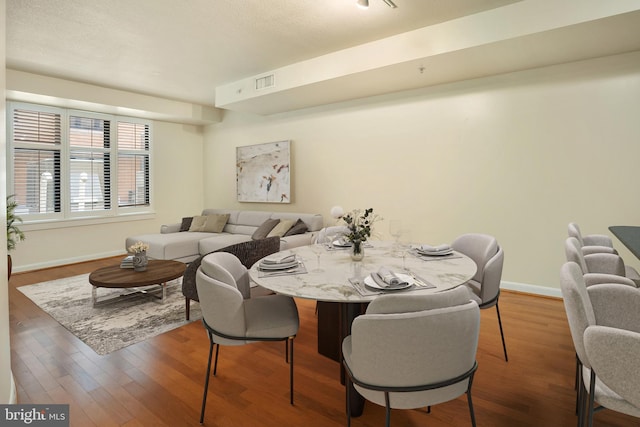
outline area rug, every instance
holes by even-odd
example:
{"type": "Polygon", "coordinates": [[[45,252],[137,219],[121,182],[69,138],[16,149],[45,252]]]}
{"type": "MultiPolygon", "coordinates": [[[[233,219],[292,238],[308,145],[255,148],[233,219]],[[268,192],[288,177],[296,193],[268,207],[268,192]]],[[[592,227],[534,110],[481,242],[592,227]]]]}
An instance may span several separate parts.
{"type": "MultiPolygon", "coordinates": [[[[181,279],[168,282],[164,304],[154,300],[150,296],[140,295],[120,297],[116,300],[93,307],[91,300],[91,286],[88,281],[88,274],[18,287],[20,291],[72,333],[101,356],[179,327],[202,318],[199,304],[192,303],[189,322],[185,320],[185,300],[181,290],[181,279]]],[[[132,291],[128,289],[118,289],[98,288],[98,299],[132,291]]]]}

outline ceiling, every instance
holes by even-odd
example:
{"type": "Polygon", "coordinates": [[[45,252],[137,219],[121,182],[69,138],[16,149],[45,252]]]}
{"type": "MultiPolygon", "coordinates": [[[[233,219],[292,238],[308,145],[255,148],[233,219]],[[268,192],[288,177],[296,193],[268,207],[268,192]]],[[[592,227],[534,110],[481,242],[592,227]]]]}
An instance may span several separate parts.
{"type": "Polygon", "coordinates": [[[572,1],[540,0],[393,0],[399,7],[391,9],[381,0],[370,0],[370,9],[360,10],[352,0],[116,0],[7,0],[6,68],[208,106],[266,114],[475,77],[636,50],[640,50],[640,0],[605,2],[598,0],[580,0],[578,9],[572,1]],[[254,77],[280,69],[280,87],[270,93],[247,96],[241,91],[254,77]],[[291,81],[303,79],[319,70],[325,74],[294,85],[291,81]],[[224,103],[217,102],[224,90],[231,91],[224,103]],[[341,67],[342,75],[330,74],[341,67]],[[364,62],[377,63],[366,69],[364,62]]]}
{"type": "Polygon", "coordinates": [[[368,11],[357,8],[354,0],[105,0],[88,2],[84,0],[7,0],[7,33],[6,60],[7,68],[213,106],[216,87],[279,67],[371,41],[512,3],[518,0],[394,0],[399,8],[391,9],[381,0],[371,0],[368,11]]]}

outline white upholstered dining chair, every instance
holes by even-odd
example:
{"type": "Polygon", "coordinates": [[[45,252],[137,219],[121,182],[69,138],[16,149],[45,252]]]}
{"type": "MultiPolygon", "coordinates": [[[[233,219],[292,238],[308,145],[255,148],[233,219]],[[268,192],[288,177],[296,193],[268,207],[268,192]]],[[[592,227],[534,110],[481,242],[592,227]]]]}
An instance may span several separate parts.
{"type": "Polygon", "coordinates": [[[583,235],[579,226],[574,222],[568,223],[568,236],[576,238],[578,240],[579,244],[585,254],[592,253],[612,253],[617,254],[617,252],[614,248],[612,240],[608,235],[596,234],[583,235]]]}
{"type": "MultiPolygon", "coordinates": [[[[623,397],[638,395],[639,382],[627,383],[624,387],[614,379],[622,373],[613,365],[627,363],[625,359],[632,358],[633,370],[637,371],[637,352],[633,353],[634,346],[623,349],[617,347],[622,352],[614,353],[614,340],[609,341],[610,346],[608,350],[603,349],[603,341],[597,339],[589,353],[585,344],[587,333],[593,326],[603,326],[620,330],[630,331],[636,335],[640,332],[640,289],[618,284],[597,284],[587,287],[580,266],[573,262],[567,262],[561,267],[560,274],[561,291],[571,334],[579,364],[578,369],[578,426],[583,426],[585,408],[589,427],[593,424],[594,406],[595,401],[605,408],[640,418],[640,407],[623,397]],[[599,377],[598,369],[602,370],[608,382],[599,377]],[[636,390],[632,394],[626,394],[630,387],[636,390]],[[595,365],[590,357],[594,356],[595,365]]],[[[618,346],[623,342],[621,337],[618,346]]]]}
{"type": "MultiPolygon", "coordinates": [[[[406,409],[426,407],[450,401],[466,393],[472,425],[475,421],[471,392],[473,377],[477,367],[476,357],[480,319],[478,304],[470,299],[470,292],[463,286],[452,290],[428,295],[413,295],[389,294],[378,297],[370,303],[364,315],[360,315],[353,321],[351,334],[344,339],[342,346],[343,362],[347,375],[347,379],[364,398],[386,408],[386,427],[390,425],[391,408],[406,409]]],[[[347,426],[351,418],[350,405],[347,404],[347,426]]],[[[348,382],[347,387],[347,403],[350,399],[348,382]]]]}
{"type": "Polygon", "coordinates": [[[462,253],[471,258],[475,262],[477,267],[476,274],[465,285],[472,293],[472,297],[478,304],[481,309],[486,309],[495,306],[496,309],[505,360],[508,361],[507,351],[498,303],[500,294],[500,288],[504,259],[504,254],[496,239],[492,236],[486,234],[472,233],[468,233],[458,237],[452,242],[451,246],[454,250],[462,253]]]}
{"type": "MultiPolygon", "coordinates": [[[[576,239],[579,247],[584,255],[599,253],[607,253],[619,255],[616,249],[614,248],[612,240],[609,236],[600,234],[582,235],[579,226],[575,223],[569,223],[568,228],[568,236],[576,239]]],[[[633,267],[624,263],[624,261],[620,258],[625,272],[622,275],[629,278],[635,282],[637,286],[640,286],[640,273],[633,267]]]]}
{"type": "Polygon", "coordinates": [[[565,241],[565,254],[567,262],[574,262],[579,266],[583,274],[586,285],[605,283],[617,283],[636,287],[640,280],[640,276],[633,280],[634,275],[631,273],[632,277],[626,277],[627,270],[621,257],[617,254],[596,252],[584,255],[579,242],[576,237],[568,237],[565,241]]]}
{"type": "Polygon", "coordinates": [[[200,422],[203,423],[209,382],[211,371],[211,362],[214,345],[216,349],[213,376],[217,371],[217,364],[220,345],[242,345],[262,341],[286,341],[286,357],[289,363],[290,377],[290,403],[293,404],[293,342],[299,327],[298,311],[294,300],[290,297],[279,295],[271,295],[245,299],[241,290],[248,290],[249,282],[247,270],[236,256],[226,252],[210,253],[203,258],[196,274],[196,283],[203,319],[203,323],[207,331],[210,343],[200,422]]]}

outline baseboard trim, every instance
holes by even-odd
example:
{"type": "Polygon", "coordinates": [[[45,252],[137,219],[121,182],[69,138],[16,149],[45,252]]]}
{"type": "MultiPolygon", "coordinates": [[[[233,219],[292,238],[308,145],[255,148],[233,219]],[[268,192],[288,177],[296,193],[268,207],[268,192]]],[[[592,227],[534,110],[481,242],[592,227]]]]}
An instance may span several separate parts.
{"type": "Polygon", "coordinates": [[[537,295],[561,298],[563,297],[559,288],[555,288],[537,285],[513,282],[503,281],[501,283],[501,289],[510,290],[537,295]]]}
{"type": "Polygon", "coordinates": [[[48,268],[55,267],[83,262],[112,257],[120,255],[125,256],[125,250],[117,251],[89,254],[85,256],[76,257],[64,259],[58,259],[45,262],[19,266],[13,265],[12,271],[15,273],[30,271],[48,268]]]}
{"type": "Polygon", "coordinates": [[[13,379],[13,372],[11,372],[11,390],[9,390],[9,405],[14,405],[19,402],[18,401],[18,391],[16,387],[16,381],[14,377],[13,379]]]}

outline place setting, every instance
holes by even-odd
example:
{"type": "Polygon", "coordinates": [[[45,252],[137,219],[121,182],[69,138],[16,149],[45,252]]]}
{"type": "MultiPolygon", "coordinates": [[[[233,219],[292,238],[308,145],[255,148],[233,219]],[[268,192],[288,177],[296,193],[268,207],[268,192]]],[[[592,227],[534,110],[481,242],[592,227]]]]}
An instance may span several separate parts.
{"type": "Polygon", "coordinates": [[[368,296],[401,291],[407,291],[411,290],[435,288],[435,286],[420,278],[408,272],[403,273],[394,271],[382,265],[378,270],[367,275],[364,279],[354,278],[350,278],[349,281],[362,296],[368,296]]]}
{"type": "Polygon", "coordinates": [[[327,244],[326,245],[327,250],[343,250],[351,248],[353,244],[345,238],[344,237],[341,237],[337,238],[330,238],[327,244]]]}
{"type": "Polygon", "coordinates": [[[307,273],[306,267],[302,261],[297,258],[295,254],[282,254],[278,253],[273,255],[266,257],[260,261],[257,268],[259,272],[259,277],[266,277],[283,275],[302,274],[307,273]]]}
{"type": "Polygon", "coordinates": [[[460,258],[460,255],[456,254],[451,246],[447,244],[442,244],[435,246],[430,245],[426,244],[421,245],[416,247],[412,247],[410,251],[413,255],[423,260],[428,261],[447,259],[460,258]]]}
{"type": "MultiPolygon", "coordinates": [[[[326,250],[330,251],[337,250],[345,250],[351,248],[354,244],[343,236],[340,237],[335,237],[329,238],[326,244],[326,250]]],[[[361,244],[363,248],[370,248],[373,246],[369,243],[365,242],[361,244]]]]}

